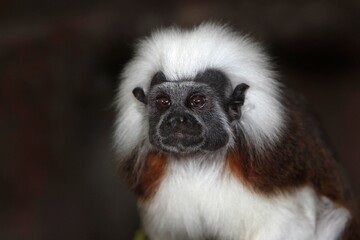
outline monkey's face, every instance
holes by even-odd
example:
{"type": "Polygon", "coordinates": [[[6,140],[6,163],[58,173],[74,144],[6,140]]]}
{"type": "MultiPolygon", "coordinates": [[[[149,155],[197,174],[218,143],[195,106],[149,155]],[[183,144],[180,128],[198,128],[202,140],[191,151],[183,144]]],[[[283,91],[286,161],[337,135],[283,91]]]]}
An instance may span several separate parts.
{"type": "Polygon", "coordinates": [[[210,150],[215,150],[225,145],[229,139],[229,135],[226,117],[218,99],[214,92],[206,84],[189,81],[181,82],[165,82],[151,89],[148,98],[149,122],[149,134],[151,143],[163,150],[171,152],[182,153],[186,153],[198,151],[201,149],[210,150]]]}
{"type": "Polygon", "coordinates": [[[232,88],[229,82],[224,75],[217,71],[211,70],[198,75],[195,79],[176,81],[167,81],[163,73],[156,74],[153,79],[147,97],[139,87],[134,90],[134,95],[141,101],[147,104],[149,124],[149,138],[152,145],[165,152],[178,153],[193,153],[201,151],[215,151],[225,146],[229,141],[231,134],[231,128],[230,123],[232,119],[230,106],[232,102],[232,88]]]}

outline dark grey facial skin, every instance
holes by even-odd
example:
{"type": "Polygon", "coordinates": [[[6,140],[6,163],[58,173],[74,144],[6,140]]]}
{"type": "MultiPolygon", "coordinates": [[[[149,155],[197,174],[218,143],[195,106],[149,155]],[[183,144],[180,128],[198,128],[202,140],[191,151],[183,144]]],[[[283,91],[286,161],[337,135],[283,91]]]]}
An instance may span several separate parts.
{"type": "Polygon", "coordinates": [[[160,150],[166,152],[178,154],[185,154],[201,152],[215,151],[223,147],[229,142],[230,134],[230,122],[241,117],[241,107],[244,101],[245,96],[245,92],[248,86],[244,84],[236,88],[234,92],[230,83],[226,76],[219,71],[215,70],[208,70],[199,74],[193,79],[188,79],[173,81],[167,81],[164,75],[160,72],[155,75],[151,83],[147,97],[141,88],[135,88],[133,92],[135,97],[140,101],[147,105],[149,120],[149,137],[151,144],[160,150]]]}

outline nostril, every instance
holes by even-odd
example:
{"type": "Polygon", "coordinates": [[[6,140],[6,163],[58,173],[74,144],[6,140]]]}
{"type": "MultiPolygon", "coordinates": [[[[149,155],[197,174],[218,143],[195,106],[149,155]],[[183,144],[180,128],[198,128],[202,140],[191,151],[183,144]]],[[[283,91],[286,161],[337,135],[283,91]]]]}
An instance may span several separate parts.
{"type": "Polygon", "coordinates": [[[169,122],[170,126],[174,128],[174,127],[178,127],[178,126],[186,123],[187,121],[186,117],[182,116],[174,116],[170,118],[168,122],[169,122]]]}
{"type": "Polygon", "coordinates": [[[174,128],[178,126],[179,122],[177,118],[175,117],[171,117],[173,118],[170,118],[169,122],[170,126],[174,128]]]}

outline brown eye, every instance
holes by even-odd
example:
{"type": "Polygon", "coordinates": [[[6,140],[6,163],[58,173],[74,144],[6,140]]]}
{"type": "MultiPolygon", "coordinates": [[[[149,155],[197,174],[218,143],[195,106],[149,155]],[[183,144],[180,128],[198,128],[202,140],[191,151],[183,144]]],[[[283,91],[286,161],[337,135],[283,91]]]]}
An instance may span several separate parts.
{"type": "Polygon", "coordinates": [[[157,100],[157,104],[160,109],[166,109],[170,107],[171,105],[171,103],[170,99],[166,98],[168,97],[160,96],[162,97],[158,97],[157,100]]]}
{"type": "Polygon", "coordinates": [[[190,98],[190,104],[193,108],[200,109],[205,105],[206,99],[204,96],[196,95],[195,95],[190,98]]]}

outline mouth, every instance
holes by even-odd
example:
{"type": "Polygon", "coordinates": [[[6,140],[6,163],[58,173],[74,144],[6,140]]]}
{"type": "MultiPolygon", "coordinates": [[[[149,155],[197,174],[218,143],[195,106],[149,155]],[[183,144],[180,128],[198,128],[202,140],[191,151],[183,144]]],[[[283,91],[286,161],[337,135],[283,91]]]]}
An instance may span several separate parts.
{"type": "Polygon", "coordinates": [[[182,139],[188,139],[186,138],[190,139],[195,137],[195,138],[199,136],[197,136],[192,134],[184,133],[180,131],[175,131],[175,132],[171,134],[168,136],[167,137],[182,139]]]}
{"type": "Polygon", "coordinates": [[[165,136],[161,137],[161,144],[165,149],[166,151],[178,153],[189,153],[194,152],[200,150],[200,149],[204,142],[204,138],[200,135],[189,134],[181,132],[175,132],[165,136]]]}

